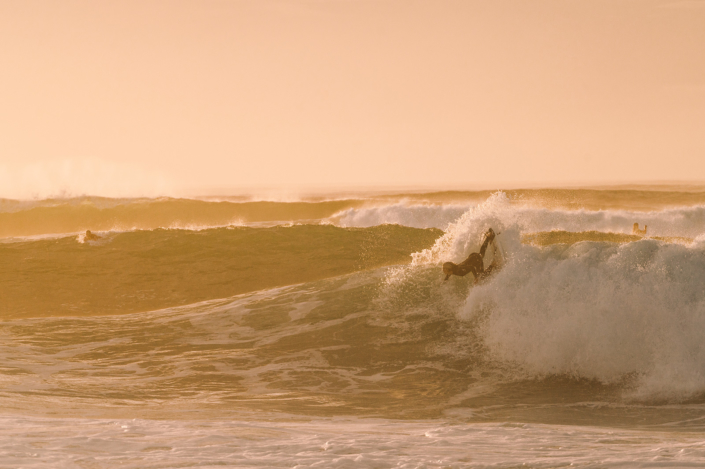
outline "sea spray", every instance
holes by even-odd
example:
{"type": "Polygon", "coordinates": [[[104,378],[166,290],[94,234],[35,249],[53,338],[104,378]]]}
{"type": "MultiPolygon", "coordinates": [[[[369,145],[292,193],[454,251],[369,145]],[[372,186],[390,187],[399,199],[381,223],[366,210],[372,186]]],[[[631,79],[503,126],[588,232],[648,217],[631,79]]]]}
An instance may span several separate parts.
{"type": "Polygon", "coordinates": [[[500,233],[504,230],[506,214],[513,211],[505,192],[496,192],[484,202],[468,210],[454,222],[448,225],[443,236],[441,236],[431,248],[413,254],[413,265],[419,265],[433,263],[441,263],[445,261],[460,261],[473,251],[477,252],[482,242],[482,236],[489,228],[493,228],[496,233],[500,233]]]}
{"type": "Polygon", "coordinates": [[[357,208],[350,208],[336,214],[330,218],[335,223],[345,227],[366,227],[384,224],[399,224],[405,226],[411,226],[419,228],[433,228],[446,229],[448,225],[472,208],[472,206],[456,204],[448,205],[438,205],[402,202],[393,204],[375,207],[357,208]]]}

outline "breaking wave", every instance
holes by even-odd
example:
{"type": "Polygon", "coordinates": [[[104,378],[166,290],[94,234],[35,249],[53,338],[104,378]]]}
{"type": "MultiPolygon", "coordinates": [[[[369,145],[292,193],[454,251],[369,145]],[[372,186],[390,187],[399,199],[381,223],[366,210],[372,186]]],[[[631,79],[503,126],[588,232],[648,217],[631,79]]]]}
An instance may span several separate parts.
{"type": "Polygon", "coordinates": [[[458,314],[464,319],[476,323],[490,359],[513,365],[522,376],[533,378],[561,375],[596,380],[607,385],[624,385],[625,395],[639,399],[681,400],[705,393],[705,245],[702,233],[703,208],[699,207],[640,214],[657,233],[695,236],[695,241],[683,244],[647,238],[628,243],[594,242],[561,243],[540,247],[521,243],[522,235],[526,230],[566,229],[608,229],[625,232],[635,214],[631,213],[531,210],[511,206],[502,194],[497,194],[453,222],[431,248],[414,254],[414,266],[435,265],[447,260],[460,260],[472,251],[477,251],[484,231],[491,226],[502,233],[499,238],[507,264],[492,280],[471,288],[458,314]]]}

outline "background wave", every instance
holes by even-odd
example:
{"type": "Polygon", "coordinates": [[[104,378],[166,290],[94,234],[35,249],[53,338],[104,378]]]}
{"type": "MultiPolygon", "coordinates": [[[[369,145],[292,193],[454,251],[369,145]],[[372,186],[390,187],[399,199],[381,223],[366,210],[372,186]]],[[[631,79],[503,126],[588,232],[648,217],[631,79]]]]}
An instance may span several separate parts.
{"type": "MultiPolygon", "coordinates": [[[[284,201],[262,199],[246,196],[194,199],[152,198],[137,199],[88,197],[61,199],[19,200],[0,199],[0,238],[33,236],[62,233],[78,233],[86,230],[103,231],[147,230],[163,228],[199,229],[232,225],[269,226],[291,223],[329,223],[347,227],[366,227],[383,224],[399,224],[412,227],[445,229],[464,214],[493,196],[491,191],[445,191],[447,192],[354,194],[303,196],[284,201]]],[[[652,190],[623,189],[617,190],[557,189],[514,190],[503,192],[507,207],[514,208],[514,218],[528,231],[543,231],[558,229],[569,231],[602,230],[625,232],[635,221],[648,224],[656,235],[679,236],[673,232],[681,231],[680,236],[692,236],[702,222],[705,192],[682,190],[652,190]]]]}

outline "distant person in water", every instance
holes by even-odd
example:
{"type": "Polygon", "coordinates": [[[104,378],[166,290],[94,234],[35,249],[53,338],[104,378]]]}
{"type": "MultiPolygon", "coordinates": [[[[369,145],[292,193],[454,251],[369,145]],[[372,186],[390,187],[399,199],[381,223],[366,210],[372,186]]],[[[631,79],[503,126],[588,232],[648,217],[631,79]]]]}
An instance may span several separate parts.
{"type": "MultiPolygon", "coordinates": [[[[471,253],[468,258],[459,264],[451,262],[447,262],[443,264],[443,271],[446,275],[444,280],[448,280],[451,275],[465,276],[472,271],[476,282],[485,278],[490,275],[493,270],[499,267],[498,257],[496,257],[492,264],[485,270],[483,261],[486,250],[490,242],[494,242],[495,234],[491,227],[486,234],[482,245],[480,249],[479,253],[471,253]]],[[[496,245],[492,244],[496,251],[496,245]]]]}
{"type": "Polygon", "coordinates": [[[647,225],[645,225],[643,230],[640,230],[639,227],[639,223],[634,223],[633,228],[633,234],[636,235],[641,236],[645,236],[647,231],[647,225]]]}
{"type": "Polygon", "coordinates": [[[89,230],[87,230],[84,237],[84,241],[92,241],[96,240],[101,239],[101,237],[93,233],[89,230]]]}

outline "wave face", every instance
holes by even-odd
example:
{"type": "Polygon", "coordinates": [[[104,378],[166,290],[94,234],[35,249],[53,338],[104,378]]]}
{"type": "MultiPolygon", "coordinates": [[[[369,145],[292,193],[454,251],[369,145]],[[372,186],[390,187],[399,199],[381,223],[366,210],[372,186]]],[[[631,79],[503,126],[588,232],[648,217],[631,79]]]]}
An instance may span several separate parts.
{"type": "Polygon", "coordinates": [[[51,316],[101,314],[119,314],[152,310],[230,296],[241,293],[336,276],[386,265],[410,262],[410,253],[431,245],[442,232],[434,229],[423,230],[395,225],[384,225],[364,229],[335,227],[330,225],[295,225],[264,228],[236,227],[197,230],[162,230],[101,233],[100,239],[86,242],[84,235],[0,244],[0,293],[4,317],[51,316]]]}
{"type": "MultiPolygon", "coordinates": [[[[250,450],[262,448],[261,465],[277,465],[306,453],[309,463],[336,467],[353,464],[344,454],[357,454],[370,467],[385,467],[384,448],[417,448],[429,441],[426,463],[473,467],[477,462],[440,449],[520,437],[514,456],[497,459],[491,450],[471,455],[485,465],[545,464],[545,454],[533,451],[550,439],[584,454],[587,466],[620,465],[640,452],[619,447],[631,456],[612,459],[616,435],[654,454],[640,459],[647,466],[664,445],[685,450],[676,463],[691,464],[703,449],[680,434],[705,431],[705,235],[703,208],[699,203],[657,206],[655,194],[645,194],[630,202],[625,194],[574,193],[573,197],[616,206],[597,210],[553,200],[565,192],[548,192],[537,195],[462,193],[410,194],[296,202],[288,216],[281,201],[269,221],[219,227],[199,225],[197,229],[160,228],[98,231],[99,239],[89,240],[81,233],[62,235],[47,229],[34,237],[12,236],[0,244],[0,398],[6,423],[28,429],[20,439],[0,447],[0,452],[28,468],[17,447],[44,447],[33,435],[52,418],[58,452],[42,456],[47,461],[90,444],[89,428],[103,436],[109,461],[117,441],[139,464],[184,461],[187,453],[216,464],[243,465],[235,450],[219,434],[243,435],[234,422],[249,421],[252,443],[237,442],[250,450]],[[488,226],[500,233],[486,260],[502,260],[498,273],[476,285],[466,276],[443,281],[442,262],[458,262],[477,250],[488,226]],[[630,233],[634,222],[648,225],[646,238],[630,233]],[[656,430],[667,436],[657,442],[638,433],[656,430]],[[128,445],[116,434],[135,431],[128,445]],[[302,223],[275,221],[305,215],[302,223]],[[331,447],[340,448],[339,458],[329,457],[331,447]],[[568,435],[560,425],[580,427],[568,435]],[[168,432],[171,445],[158,435],[168,432]],[[655,206],[643,211],[645,200],[655,206]],[[72,425],[75,418],[88,426],[72,425]]],[[[164,210],[189,204],[206,209],[211,204],[256,207],[252,201],[102,201],[90,210],[164,210]]],[[[34,201],[4,209],[7,216],[41,210],[69,210],[65,202],[34,201]]],[[[571,450],[553,452],[550,466],[570,463],[571,450]]],[[[697,196],[684,192],[680,202],[697,196]]]]}

